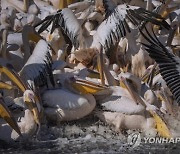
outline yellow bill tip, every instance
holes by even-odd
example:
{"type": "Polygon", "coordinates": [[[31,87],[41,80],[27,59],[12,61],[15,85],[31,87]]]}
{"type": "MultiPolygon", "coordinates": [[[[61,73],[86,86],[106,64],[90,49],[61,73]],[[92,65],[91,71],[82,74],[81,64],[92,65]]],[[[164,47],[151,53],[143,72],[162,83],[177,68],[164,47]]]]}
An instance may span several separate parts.
{"type": "Polygon", "coordinates": [[[161,137],[170,138],[172,138],[172,136],[169,129],[168,128],[166,124],[158,114],[152,111],[150,111],[150,112],[154,119],[156,124],[156,128],[158,132],[161,137]]]}

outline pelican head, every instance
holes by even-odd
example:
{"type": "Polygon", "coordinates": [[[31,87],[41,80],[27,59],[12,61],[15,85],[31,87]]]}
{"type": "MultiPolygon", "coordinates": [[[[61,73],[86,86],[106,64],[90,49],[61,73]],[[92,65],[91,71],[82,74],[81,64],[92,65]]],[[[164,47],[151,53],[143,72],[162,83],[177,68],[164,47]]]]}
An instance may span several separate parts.
{"type": "Polygon", "coordinates": [[[23,95],[23,98],[25,102],[35,102],[35,98],[34,100],[35,96],[35,95],[33,91],[31,90],[26,90],[23,95]]]}
{"type": "Polygon", "coordinates": [[[26,90],[23,95],[23,99],[26,104],[27,104],[28,108],[32,111],[34,118],[34,120],[38,123],[36,124],[40,124],[39,119],[39,111],[35,100],[37,99],[35,99],[36,97],[35,93],[31,90],[26,90]]]}
{"type": "Polygon", "coordinates": [[[124,73],[122,73],[119,75],[120,81],[121,83],[121,81],[125,84],[121,84],[125,86],[122,87],[126,87],[128,84],[130,87],[130,84],[132,88],[135,88],[133,89],[138,91],[139,94],[141,91],[141,80],[132,74],[128,72],[124,73]]]}
{"type": "MultiPolygon", "coordinates": [[[[137,105],[140,100],[141,86],[141,80],[132,74],[127,72],[126,73],[122,73],[119,75],[120,81],[120,86],[125,89],[127,89],[127,90],[130,94],[132,98],[136,103],[137,105]]],[[[141,101],[141,102],[143,105],[145,104],[141,101]]]]}
{"type": "Polygon", "coordinates": [[[147,83],[148,83],[148,84],[151,88],[153,80],[153,79],[159,72],[159,70],[156,63],[154,65],[150,65],[146,70],[141,78],[141,80],[147,83]]]}
{"type": "Polygon", "coordinates": [[[154,65],[150,65],[146,70],[142,76],[141,78],[145,83],[148,79],[148,78],[152,71],[154,65]]]}

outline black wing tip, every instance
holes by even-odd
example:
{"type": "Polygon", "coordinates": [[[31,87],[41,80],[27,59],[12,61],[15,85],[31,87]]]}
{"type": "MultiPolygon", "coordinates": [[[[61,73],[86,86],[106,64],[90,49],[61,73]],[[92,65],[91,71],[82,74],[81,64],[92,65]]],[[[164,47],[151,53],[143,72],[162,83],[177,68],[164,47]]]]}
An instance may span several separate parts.
{"type": "MultiPolygon", "coordinates": [[[[152,35],[151,37],[149,32],[148,36],[147,36],[141,31],[143,30],[139,29],[140,32],[143,36],[150,44],[151,45],[141,42],[141,44],[145,46],[145,50],[148,52],[150,57],[155,60],[158,65],[160,69],[160,73],[165,81],[168,87],[172,93],[174,98],[179,106],[180,104],[180,95],[175,93],[175,91],[177,88],[172,81],[168,81],[170,80],[169,76],[167,79],[167,69],[169,72],[174,71],[170,74],[174,73],[173,74],[178,70],[176,70],[177,68],[173,66],[174,70],[169,70],[169,67],[167,67],[165,68],[160,65],[165,65],[167,61],[171,63],[172,60],[175,61],[174,57],[173,59],[173,54],[169,53],[167,49],[161,44],[159,40],[157,40],[157,37],[153,39],[155,41],[151,42],[152,35]],[[160,57],[159,55],[162,50],[164,56],[160,57]],[[155,50],[155,46],[157,47],[157,51],[155,50]],[[153,42],[153,46],[152,44],[153,42]],[[172,85],[173,83],[173,87],[172,85]]],[[[174,65],[176,66],[176,62],[174,65]]],[[[172,74],[171,77],[173,77],[172,74]]],[[[153,35],[155,35],[154,33],[153,35]]],[[[178,77],[177,78],[179,79],[178,77]]]]}

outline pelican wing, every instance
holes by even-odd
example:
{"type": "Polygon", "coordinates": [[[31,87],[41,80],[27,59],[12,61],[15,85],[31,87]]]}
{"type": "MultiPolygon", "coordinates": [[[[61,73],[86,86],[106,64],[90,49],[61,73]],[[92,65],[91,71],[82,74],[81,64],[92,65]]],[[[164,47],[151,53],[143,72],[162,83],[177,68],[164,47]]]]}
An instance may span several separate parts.
{"type": "Polygon", "coordinates": [[[83,40],[82,35],[82,31],[81,26],[76,17],[72,11],[72,10],[68,8],[63,8],[65,9],[60,10],[54,15],[47,16],[46,18],[37,25],[35,27],[39,26],[41,23],[42,25],[38,31],[38,33],[39,33],[43,32],[52,22],[51,34],[55,29],[56,28],[61,28],[63,34],[65,34],[70,40],[76,49],[78,48],[80,44],[79,42],[83,40]]]}
{"type": "Polygon", "coordinates": [[[52,74],[52,69],[51,71],[52,66],[52,62],[49,51],[50,51],[48,44],[44,40],[40,40],[37,44],[32,54],[29,58],[28,60],[20,72],[20,75],[25,82],[29,84],[31,84],[31,88],[34,88],[34,86],[40,86],[45,84],[48,85],[48,76],[51,82],[53,86],[54,84],[54,82],[52,74]]]}
{"type": "Polygon", "coordinates": [[[137,26],[141,24],[142,21],[147,22],[151,22],[151,23],[165,27],[166,29],[170,29],[170,28],[169,24],[166,23],[162,16],[158,14],[147,10],[143,8],[137,6],[133,6],[125,4],[120,5],[116,6],[112,0],[103,0],[103,3],[105,7],[106,14],[106,18],[112,17],[111,18],[111,20],[114,16],[115,20],[119,20],[122,21],[127,19],[135,25],[137,26]]]}
{"type": "Polygon", "coordinates": [[[147,52],[148,52],[150,57],[154,59],[159,66],[161,75],[167,84],[167,85],[171,91],[178,103],[179,105],[180,103],[180,58],[176,56],[167,48],[163,46],[163,45],[157,38],[154,33],[154,37],[149,34],[147,30],[146,31],[148,35],[149,36],[145,35],[142,31],[140,31],[141,33],[144,37],[150,44],[150,45],[141,43],[145,46],[147,52]]]}
{"type": "Polygon", "coordinates": [[[76,48],[80,47],[79,46],[80,39],[82,39],[82,30],[80,24],[77,19],[73,13],[69,8],[66,8],[61,11],[61,18],[59,18],[60,20],[59,19],[59,24],[70,39],[72,43],[75,47],[76,48]]]}
{"type": "Polygon", "coordinates": [[[137,26],[142,24],[140,23],[148,22],[152,22],[153,24],[160,25],[166,28],[166,29],[170,29],[170,27],[168,23],[159,15],[155,13],[146,10],[137,6],[132,6],[124,4],[120,5],[119,5],[113,9],[112,4],[110,6],[110,2],[113,2],[109,0],[104,4],[107,12],[106,15],[108,14],[107,19],[103,21],[99,27],[98,27],[97,31],[94,36],[94,41],[93,39],[92,47],[97,47],[98,43],[104,47],[106,53],[109,50],[113,44],[114,45],[118,42],[119,42],[121,37],[125,37],[127,34],[127,32],[131,32],[130,28],[127,21],[130,21],[133,25],[137,26]],[[109,7],[105,6],[109,4],[109,7]]]}

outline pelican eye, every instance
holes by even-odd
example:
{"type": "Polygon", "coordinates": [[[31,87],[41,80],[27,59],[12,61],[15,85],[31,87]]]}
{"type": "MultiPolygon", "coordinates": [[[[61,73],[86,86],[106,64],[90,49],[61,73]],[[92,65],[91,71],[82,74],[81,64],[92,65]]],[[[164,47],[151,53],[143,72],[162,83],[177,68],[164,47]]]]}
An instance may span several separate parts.
{"type": "Polygon", "coordinates": [[[161,85],[162,87],[161,83],[157,83],[159,82],[155,83],[155,87],[159,89],[160,89],[161,85]]]}
{"type": "Polygon", "coordinates": [[[134,90],[137,90],[137,87],[132,80],[128,79],[126,79],[127,81],[131,86],[134,90]]]}
{"type": "Polygon", "coordinates": [[[132,80],[128,79],[126,79],[128,83],[133,84],[132,80]]]}
{"type": "Polygon", "coordinates": [[[29,96],[32,97],[34,95],[30,93],[29,96]]]}

